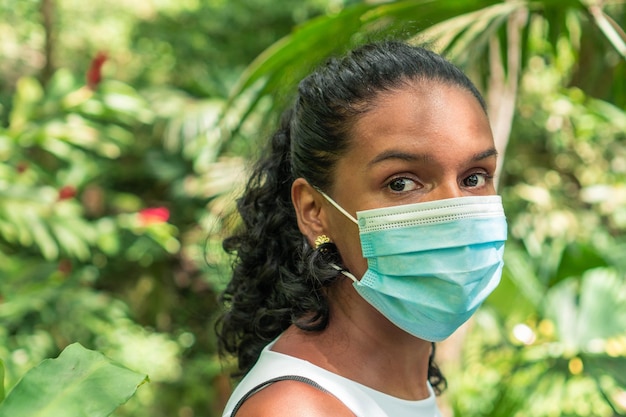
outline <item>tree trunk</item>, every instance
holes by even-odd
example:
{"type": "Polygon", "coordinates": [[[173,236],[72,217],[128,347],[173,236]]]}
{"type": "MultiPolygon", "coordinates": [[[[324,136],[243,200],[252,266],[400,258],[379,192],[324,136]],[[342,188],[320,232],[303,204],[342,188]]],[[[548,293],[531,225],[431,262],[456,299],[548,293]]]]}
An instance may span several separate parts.
{"type": "Polygon", "coordinates": [[[44,66],[41,73],[41,81],[44,86],[48,83],[54,71],[54,43],[55,39],[54,32],[54,11],[55,7],[54,0],[41,0],[40,11],[45,38],[44,53],[45,59],[44,66]]]}
{"type": "Polygon", "coordinates": [[[487,98],[487,102],[495,145],[499,154],[497,172],[500,174],[505,157],[505,153],[513,123],[518,88],[522,65],[521,58],[521,32],[528,19],[528,10],[520,9],[509,17],[507,28],[507,45],[506,49],[507,70],[505,74],[500,51],[500,45],[497,37],[492,38],[490,44],[490,74],[487,98]]]}

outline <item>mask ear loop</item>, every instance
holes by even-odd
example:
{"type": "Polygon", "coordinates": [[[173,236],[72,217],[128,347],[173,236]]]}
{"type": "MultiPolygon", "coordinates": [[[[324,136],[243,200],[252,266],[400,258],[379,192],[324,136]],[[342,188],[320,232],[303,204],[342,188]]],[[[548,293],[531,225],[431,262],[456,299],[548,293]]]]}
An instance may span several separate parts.
{"type": "Polygon", "coordinates": [[[358,220],[355,218],[348,212],[325,193],[323,191],[316,187],[314,187],[325,199],[339,211],[358,226],[358,220]]]}
{"type": "MultiPolygon", "coordinates": [[[[312,187],[317,191],[332,205],[339,211],[358,226],[358,220],[355,218],[348,212],[325,193],[317,187],[312,187]]],[[[333,263],[329,263],[329,265],[345,276],[349,278],[354,282],[358,282],[358,280],[353,274],[346,270],[333,263]]]]}
{"type": "Polygon", "coordinates": [[[358,280],[353,274],[333,263],[330,263],[331,268],[332,267],[345,276],[349,278],[354,282],[358,282],[358,280]]]}

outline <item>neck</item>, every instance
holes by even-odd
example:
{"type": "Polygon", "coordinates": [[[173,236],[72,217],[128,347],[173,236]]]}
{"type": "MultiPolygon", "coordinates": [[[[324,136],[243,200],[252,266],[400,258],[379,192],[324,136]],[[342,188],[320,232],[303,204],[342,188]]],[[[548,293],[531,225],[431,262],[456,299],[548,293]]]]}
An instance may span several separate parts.
{"type": "Polygon", "coordinates": [[[356,293],[349,280],[344,281],[329,296],[331,303],[330,319],[328,327],[320,332],[304,332],[292,326],[274,346],[274,350],[307,360],[316,365],[374,389],[402,399],[415,400],[427,398],[429,394],[427,386],[428,366],[431,344],[408,334],[391,323],[356,293]]]}

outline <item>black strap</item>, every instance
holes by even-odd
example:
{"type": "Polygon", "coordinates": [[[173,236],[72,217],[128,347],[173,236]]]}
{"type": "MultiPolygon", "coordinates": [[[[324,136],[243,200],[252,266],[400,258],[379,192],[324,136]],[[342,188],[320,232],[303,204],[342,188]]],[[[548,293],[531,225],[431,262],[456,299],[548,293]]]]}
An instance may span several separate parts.
{"type": "Polygon", "coordinates": [[[231,414],[231,417],[235,417],[237,412],[244,402],[257,392],[271,384],[277,382],[287,380],[293,380],[305,383],[314,387],[325,393],[329,393],[328,391],[316,382],[308,378],[302,376],[294,375],[285,375],[268,380],[256,386],[247,392],[238,402],[235,406],[231,414]]]}

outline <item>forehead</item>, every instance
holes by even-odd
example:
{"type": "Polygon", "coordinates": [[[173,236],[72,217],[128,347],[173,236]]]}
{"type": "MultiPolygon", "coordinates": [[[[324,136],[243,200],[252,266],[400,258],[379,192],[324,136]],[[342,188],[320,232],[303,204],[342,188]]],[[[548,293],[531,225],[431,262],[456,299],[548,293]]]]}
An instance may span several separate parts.
{"type": "Polygon", "coordinates": [[[361,159],[390,147],[409,148],[413,151],[443,158],[447,152],[459,153],[462,149],[488,147],[493,147],[493,140],[487,116],[476,97],[463,87],[445,84],[435,81],[419,81],[405,84],[401,87],[379,94],[371,104],[370,108],[355,121],[349,133],[350,148],[348,153],[358,152],[361,159]]]}

